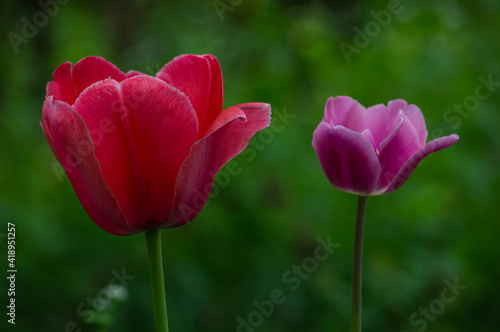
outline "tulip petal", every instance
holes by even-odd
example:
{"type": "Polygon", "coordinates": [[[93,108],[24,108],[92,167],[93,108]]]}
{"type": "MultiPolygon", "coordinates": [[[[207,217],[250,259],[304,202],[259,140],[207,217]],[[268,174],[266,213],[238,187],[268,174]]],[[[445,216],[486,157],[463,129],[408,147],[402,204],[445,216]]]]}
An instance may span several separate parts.
{"type": "Polygon", "coordinates": [[[399,122],[392,132],[378,145],[379,147],[376,151],[377,154],[381,154],[380,153],[392,140],[399,132],[399,131],[403,125],[405,117],[404,116],[402,111],[401,110],[399,114],[400,116],[400,120],[399,122]]]}
{"type": "Polygon", "coordinates": [[[95,154],[100,164],[103,175],[117,199],[121,207],[131,224],[138,229],[147,230],[157,226],[152,222],[161,223],[169,218],[174,196],[175,183],[180,166],[189,153],[190,148],[195,141],[198,133],[196,116],[188,99],[183,93],[161,80],[145,75],[139,75],[126,79],[121,84],[113,80],[107,80],[94,84],[83,92],[75,104],[75,108],[87,124],[95,145],[95,154]]]}
{"type": "Polygon", "coordinates": [[[126,78],[135,77],[133,76],[142,75],[148,75],[141,72],[133,70],[131,70],[129,71],[125,74],[126,78]]]}
{"type": "Polygon", "coordinates": [[[129,106],[130,112],[128,120],[139,164],[140,171],[146,188],[147,198],[151,205],[151,218],[159,223],[166,221],[170,215],[174,198],[176,183],[180,167],[189,154],[192,146],[196,141],[198,133],[198,122],[195,111],[186,95],[170,85],[158,79],[147,76],[136,76],[126,80],[122,84],[122,93],[132,101],[137,98],[136,105],[129,106]]]}
{"type": "Polygon", "coordinates": [[[211,55],[205,55],[201,56],[193,55],[182,55],[177,57],[168,63],[158,72],[157,77],[174,86],[188,96],[197,114],[199,125],[199,133],[198,138],[206,136],[206,131],[222,110],[223,102],[223,88],[222,75],[219,63],[215,57],[211,55]]]}
{"type": "Polygon", "coordinates": [[[78,97],[86,88],[94,83],[105,79],[112,78],[119,82],[126,78],[125,74],[119,70],[116,66],[105,59],[97,56],[90,56],[81,60],[73,66],[68,62],[61,64],[54,72],[53,77],[53,81],[47,84],[46,96],[53,95],[55,100],[60,100],[66,102],[70,105],[73,105],[78,97]]]}
{"type": "Polygon", "coordinates": [[[345,128],[341,126],[332,127],[325,122],[321,122],[313,134],[313,140],[312,144],[317,154],[321,165],[324,172],[332,184],[339,189],[345,191],[362,195],[368,195],[372,193],[378,180],[381,168],[378,158],[372,145],[368,139],[361,134],[345,128]]]}
{"type": "Polygon", "coordinates": [[[361,132],[361,133],[364,137],[368,139],[374,148],[376,146],[375,143],[374,138],[370,130],[368,129],[366,129],[361,132]]]}
{"type": "Polygon", "coordinates": [[[400,122],[392,134],[390,134],[388,138],[381,143],[381,150],[379,156],[381,167],[381,175],[377,187],[377,191],[384,190],[388,187],[405,162],[416,152],[420,149],[419,138],[415,129],[407,117],[401,112],[402,118],[400,122]]]}
{"type": "Polygon", "coordinates": [[[66,62],[57,67],[53,74],[53,81],[48,83],[46,89],[46,97],[53,96],[55,100],[58,100],[66,102],[71,105],[73,105],[77,95],[74,84],[72,74],[73,70],[73,66],[70,62],[66,62]]]}
{"type": "Polygon", "coordinates": [[[417,166],[424,158],[430,154],[443,149],[449,147],[459,140],[459,136],[455,134],[446,137],[442,137],[435,139],[428,143],[425,147],[414,154],[409,158],[401,168],[398,173],[393,180],[388,188],[384,193],[385,194],[389,193],[397,189],[404,184],[409,177],[417,166]]]}
{"type": "Polygon", "coordinates": [[[201,210],[205,204],[211,191],[215,175],[227,162],[245,149],[250,139],[258,131],[270,125],[271,105],[259,103],[250,103],[231,107],[221,112],[212,125],[207,130],[208,134],[194,144],[190,154],[181,167],[177,181],[174,208],[170,219],[165,227],[176,227],[191,221],[201,210]]]}
{"type": "Polygon", "coordinates": [[[425,146],[428,134],[425,123],[425,120],[421,111],[417,106],[412,104],[408,105],[406,101],[399,99],[388,102],[388,107],[391,111],[389,112],[397,112],[402,109],[404,115],[406,115],[415,129],[419,137],[421,147],[425,146]]]}
{"type": "Polygon", "coordinates": [[[398,109],[394,108],[389,109],[382,104],[378,104],[370,107],[366,109],[365,116],[365,125],[368,130],[372,133],[374,140],[375,145],[374,146],[378,154],[382,148],[381,145],[390,135],[396,129],[400,122],[401,117],[398,109]]]}
{"type": "Polygon", "coordinates": [[[341,125],[356,132],[361,132],[365,129],[364,112],[365,111],[364,107],[351,97],[344,96],[340,96],[335,98],[330,97],[327,101],[324,113],[324,121],[333,126],[341,125]]]}
{"type": "Polygon", "coordinates": [[[107,232],[117,235],[128,235],[136,232],[129,224],[123,214],[116,199],[102,175],[98,161],[94,154],[93,144],[88,129],[82,119],[74,109],[64,102],[58,101],[49,96],[44,103],[42,115],[42,128],[54,154],[66,173],[83,207],[94,222],[107,232]]]}

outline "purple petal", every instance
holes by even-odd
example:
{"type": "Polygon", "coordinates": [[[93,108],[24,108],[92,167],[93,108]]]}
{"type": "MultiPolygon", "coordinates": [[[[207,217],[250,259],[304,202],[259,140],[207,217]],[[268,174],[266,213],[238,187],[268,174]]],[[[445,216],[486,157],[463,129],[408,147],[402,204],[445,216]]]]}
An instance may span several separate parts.
{"type": "Polygon", "coordinates": [[[382,142],[381,149],[379,157],[382,169],[381,172],[381,176],[377,185],[377,191],[385,190],[390,184],[401,168],[410,157],[421,148],[418,139],[418,135],[408,118],[404,114],[400,123],[386,141],[382,142]]]}
{"type": "Polygon", "coordinates": [[[425,120],[421,111],[417,106],[412,104],[408,106],[406,101],[400,99],[396,100],[388,102],[388,107],[391,111],[395,112],[401,110],[402,110],[404,115],[406,115],[412,124],[418,134],[421,147],[425,146],[428,134],[425,123],[425,120]]]}
{"type": "Polygon", "coordinates": [[[380,174],[381,168],[378,158],[371,143],[366,137],[361,134],[345,128],[341,126],[337,126],[333,128],[325,122],[321,122],[313,134],[313,140],[312,144],[317,154],[323,170],[327,177],[334,186],[343,191],[364,195],[368,195],[372,193],[375,187],[380,174]]]}
{"type": "Polygon", "coordinates": [[[422,149],[416,153],[411,156],[401,168],[396,176],[391,183],[388,189],[383,194],[389,193],[397,189],[405,183],[416,167],[424,158],[430,154],[443,149],[449,147],[459,140],[459,136],[455,134],[445,137],[441,137],[434,140],[430,142],[422,149]]]}
{"type": "Polygon", "coordinates": [[[373,136],[375,144],[374,147],[380,151],[381,149],[381,144],[393,132],[400,122],[401,117],[398,110],[394,109],[388,109],[384,104],[380,104],[367,108],[365,114],[365,125],[367,129],[369,129],[373,136]]]}
{"type": "Polygon", "coordinates": [[[350,97],[342,96],[334,98],[330,97],[327,101],[324,114],[324,121],[332,126],[340,125],[357,132],[361,132],[365,129],[364,114],[364,107],[355,100],[350,97]]]}

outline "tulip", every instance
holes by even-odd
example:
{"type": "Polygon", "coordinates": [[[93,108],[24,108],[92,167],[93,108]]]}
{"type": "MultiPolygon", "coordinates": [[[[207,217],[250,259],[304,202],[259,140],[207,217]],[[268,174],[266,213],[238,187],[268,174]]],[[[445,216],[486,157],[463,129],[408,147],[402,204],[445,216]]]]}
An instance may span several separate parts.
{"type": "Polygon", "coordinates": [[[96,224],[109,233],[120,235],[136,234],[154,229],[180,226],[192,220],[204,206],[210,193],[215,175],[220,168],[243,150],[256,132],[268,126],[270,122],[270,105],[261,103],[250,103],[233,106],[222,111],[223,95],[222,73],[217,59],[211,55],[181,55],[165,65],[154,77],[134,71],[125,74],[105,59],[93,56],[82,59],[74,66],[68,62],[61,65],[54,71],[53,81],[48,83],[46,98],[43,108],[42,128],[53,152],[65,171],[83,207],[96,224]]]}
{"type": "Polygon", "coordinates": [[[127,235],[145,232],[150,264],[156,331],[168,331],[168,324],[162,261],[160,229],[176,227],[188,223],[197,215],[206,203],[216,174],[220,168],[244,149],[253,135],[270,124],[271,105],[260,103],[239,104],[223,110],[223,87],[221,70],[217,59],[211,55],[181,55],[165,65],[154,77],[135,71],[124,73],[105,59],[93,56],[82,59],[74,66],[68,62],[61,65],[54,71],[52,82],[48,83],[42,114],[42,128],[52,150],[65,171],[83,207],[94,222],[107,232],[117,235],[127,235]]]}
{"type": "Polygon", "coordinates": [[[367,196],[386,194],[398,189],[408,178],[419,163],[430,154],[453,145],[459,138],[456,134],[438,138],[426,143],[428,134],[423,115],[417,106],[408,104],[403,100],[391,100],[387,106],[380,104],[366,109],[352,98],[341,96],[334,98],[329,98],[326,104],[323,119],[314,132],[312,143],[324,172],[333,186],[343,191],[359,195],[354,235],[351,300],[351,332],[361,332],[362,254],[364,225],[367,196]]]}
{"type": "Polygon", "coordinates": [[[409,105],[403,100],[394,100],[389,102],[387,107],[381,104],[370,107],[366,109],[356,101],[349,97],[340,96],[335,98],[329,98],[326,104],[323,119],[314,132],[312,144],[316,152],[323,170],[332,185],[339,189],[347,192],[365,196],[387,194],[399,188],[408,178],[419,163],[427,156],[432,153],[448,147],[455,143],[459,139],[456,134],[438,138],[426,143],[428,134],[423,116],[419,108],[414,105],[409,105]]]}

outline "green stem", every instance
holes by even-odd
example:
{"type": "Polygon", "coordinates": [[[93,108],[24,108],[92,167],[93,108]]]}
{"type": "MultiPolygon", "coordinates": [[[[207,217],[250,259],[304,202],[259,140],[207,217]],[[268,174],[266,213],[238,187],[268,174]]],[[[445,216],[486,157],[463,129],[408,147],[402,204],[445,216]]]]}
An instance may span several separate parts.
{"type": "Polygon", "coordinates": [[[358,196],[358,203],[356,221],[354,242],[353,255],[352,285],[351,312],[351,332],[361,332],[361,326],[362,280],[362,261],[363,239],[363,234],[364,224],[367,196],[358,196]]]}
{"type": "Polygon", "coordinates": [[[168,323],[165,291],[163,271],[160,230],[156,229],[145,233],[149,257],[150,263],[150,268],[152,287],[156,332],[168,332],[168,323]]]}

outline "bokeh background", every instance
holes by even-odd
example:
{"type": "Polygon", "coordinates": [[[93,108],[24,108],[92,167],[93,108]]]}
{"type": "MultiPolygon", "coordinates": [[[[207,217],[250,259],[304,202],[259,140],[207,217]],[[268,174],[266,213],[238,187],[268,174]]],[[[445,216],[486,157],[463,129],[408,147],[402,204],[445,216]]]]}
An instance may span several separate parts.
{"type": "Polygon", "coordinates": [[[345,331],[349,330],[351,257],[356,197],[334,189],[323,174],[311,145],[312,133],[321,119],[327,97],[348,94],[367,106],[401,98],[422,108],[431,138],[458,132],[461,140],[454,146],[427,158],[398,192],[368,199],[364,255],[364,331],[500,331],[500,285],[498,201],[500,197],[500,91],[498,83],[478,91],[490,94],[479,101],[475,96],[482,79],[500,83],[500,4],[497,0],[459,1],[372,1],[268,1],[264,0],[178,1],[22,1],[7,0],[1,3],[0,102],[0,257],[1,331],[154,331],[147,253],[143,235],[116,237],[98,228],[85,213],[65,176],[61,182],[54,170],[55,160],[39,125],[46,84],[59,64],[97,54],[108,59],[125,71],[135,69],[152,75],[176,55],[212,53],[220,60],[225,84],[225,107],[249,101],[269,102],[274,107],[273,126],[255,137],[245,153],[234,159],[242,171],[228,180],[221,175],[206,208],[188,225],[163,232],[163,248],[170,331],[345,331]],[[17,224],[16,326],[6,323],[7,221],[17,224]],[[314,255],[318,237],[340,245],[298,283],[287,280],[293,268],[314,255]],[[282,290],[286,299],[263,316],[254,303],[266,303],[275,289],[282,290]],[[446,281],[463,285],[452,301],[443,302],[442,293],[448,287],[446,281]],[[394,7],[398,11],[376,23],[376,15],[394,7]],[[116,275],[125,273],[126,281],[108,286],[116,275]],[[346,57],[340,44],[358,48],[346,57]],[[254,326],[239,327],[238,317],[254,326]],[[35,19],[35,30],[24,27],[35,19]],[[368,27],[368,37],[358,37],[368,27]]]}

